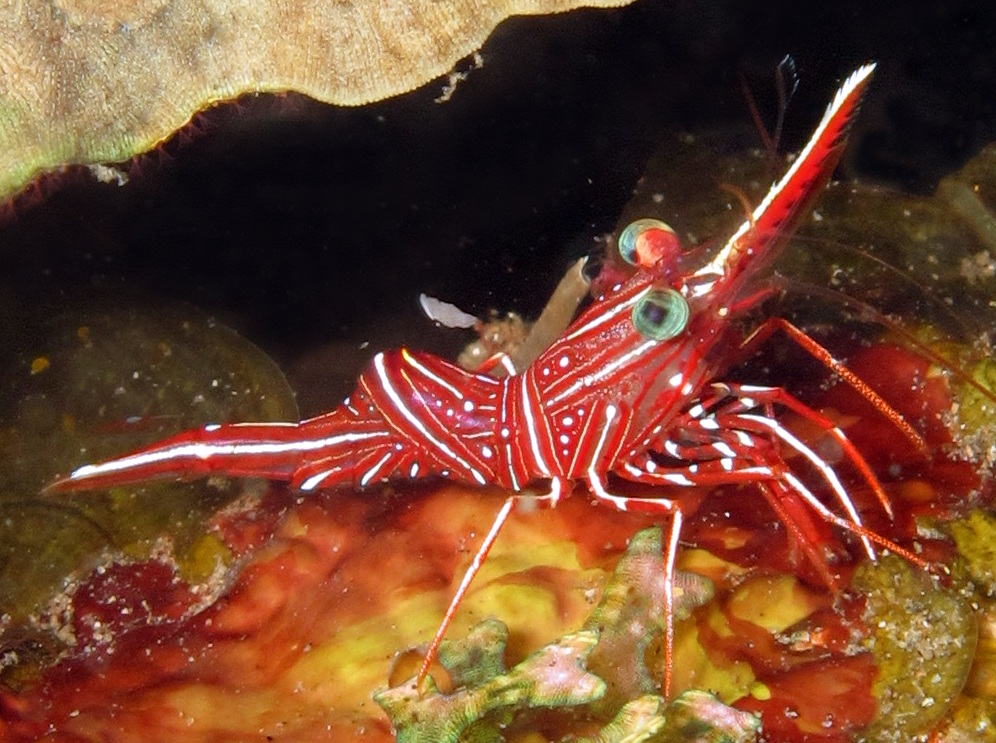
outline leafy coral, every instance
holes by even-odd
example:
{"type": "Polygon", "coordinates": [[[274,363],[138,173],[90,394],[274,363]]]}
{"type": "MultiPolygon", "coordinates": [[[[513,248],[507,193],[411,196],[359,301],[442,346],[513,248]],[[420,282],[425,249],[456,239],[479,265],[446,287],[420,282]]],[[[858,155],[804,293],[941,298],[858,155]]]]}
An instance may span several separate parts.
{"type": "MultiPolygon", "coordinates": [[[[563,11],[579,5],[596,6],[625,4],[617,0],[518,2],[477,2],[473,0],[426,2],[289,3],[273,0],[245,4],[226,1],[157,0],[97,3],[71,1],[32,0],[0,8],[0,78],[0,200],[11,196],[39,173],[67,164],[119,163],[147,150],[186,124],[196,112],[246,93],[296,91],[327,103],[360,105],[409,91],[447,72],[459,60],[477,50],[499,22],[512,15],[563,11]]],[[[96,169],[99,178],[116,176],[96,169]]]]}
{"type": "MultiPolygon", "coordinates": [[[[440,692],[430,678],[427,691],[419,692],[409,682],[379,693],[374,697],[392,719],[399,741],[502,741],[502,731],[532,710],[547,708],[557,710],[578,708],[580,719],[601,720],[598,734],[578,739],[594,743],[678,740],[715,741],[752,739],[760,724],[756,716],[729,708],[704,691],[690,691],[668,705],[656,692],[657,683],[646,663],[648,647],[659,637],[662,628],[661,603],[663,580],[660,528],[649,528],[636,534],[603,592],[602,598],[581,630],[562,636],[506,671],[503,659],[509,635],[504,624],[492,618],[475,626],[464,640],[444,642],[438,657],[456,690],[449,694],[440,692]],[[590,672],[596,667],[604,679],[590,672]]],[[[684,615],[713,596],[709,580],[685,574],[676,595],[678,616],[684,615]]]]}

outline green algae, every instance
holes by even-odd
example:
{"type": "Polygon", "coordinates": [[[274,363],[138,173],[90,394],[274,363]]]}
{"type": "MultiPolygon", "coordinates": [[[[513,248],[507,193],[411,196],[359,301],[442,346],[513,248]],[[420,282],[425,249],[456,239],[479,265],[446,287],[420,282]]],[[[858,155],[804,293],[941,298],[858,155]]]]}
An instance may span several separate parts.
{"type": "Polygon", "coordinates": [[[913,740],[928,733],[950,714],[954,702],[965,685],[974,657],[978,634],[978,617],[969,600],[954,591],[946,590],[921,570],[898,557],[890,555],[859,567],[850,586],[866,598],[865,617],[872,631],[869,645],[879,672],[872,690],[880,705],[877,719],[862,733],[866,739],[883,742],[913,740]]]}
{"type": "Polygon", "coordinates": [[[965,569],[970,579],[985,596],[992,597],[996,596],[996,515],[990,512],[978,510],[973,512],[966,518],[947,524],[946,529],[954,540],[959,553],[965,562],[965,569]]]}
{"type": "Polygon", "coordinates": [[[996,360],[988,355],[974,363],[969,363],[963,376],[953,379],[953,393],[954,403],[949,425],[955,440],[958,455],[965,460],[978,463],[983,477],[988,477],[996,467],[996,360]]]}
{"type": "Polygon", "coordinates": [[[965,697],[961,697],[955,705],[949,721],[933,740],[937,743],[996,743],[996,700],[965,697]]]}
{"type": "MultiPolygon", "coordinates": [[[[232,560],[232,553],[218,537],[208,531],[208,521],[242,486],[219,478],[192,483],[156,482],[100,492],[47,496],[38,491],[56,476],[86,462],[126,452],[171,432],[217,420],[297,420],[297,410],[290,388],[272,361],[237,334],[187,306],[164,306],[154,310],[106,305],[51,315],[5,327],[5,386],[0,397],[0,631],[5,647],[24,634],[40,614],[51,614],[78,577],[107,561],[165,559],[174,564],[181,579],[198,585],[213,580],[232,560]]],[[[4,680],[22,673],[15,661],[4,666],[4,680]]],[[[35,663],[22,652],[18,661],[35,663]]]]}

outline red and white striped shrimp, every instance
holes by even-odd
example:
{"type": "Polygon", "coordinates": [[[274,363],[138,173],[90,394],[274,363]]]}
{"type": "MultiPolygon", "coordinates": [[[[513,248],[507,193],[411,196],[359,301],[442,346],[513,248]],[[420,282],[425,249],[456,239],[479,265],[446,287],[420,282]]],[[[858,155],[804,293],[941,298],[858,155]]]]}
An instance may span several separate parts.
{"type": "Polygon", "coordinates": [[[775,332],[783,332],[849,383],[915,442],[923,442],[903,418],[819,344],[782,319],[772,318],[747,335],[736,320],[763,302],[771,293],[763,278],[789,233],[831,175],[843,149],[849,125],[875,66],[866,64],[845,80],[805,149],[748,218],[710,259],[695,266],[664,223],[640,219],[618,238],[621,255],[636,268],[629,278],[607,289],[521,374],[501,379],[467,371],[434,356],[402,349],[377,354],[362,374],[353,393],[334,411],[299,423],[242,423],[209,426],[180,434],[120,458],[80,467],[48,488],[49,492],[101,488],[158,477],[186,478],[218,473],[283,480],[303,492],[339,487],[364,487],[390,480],[443,476],[475,485],[496,485],[511,491],[465,575],[428,650],[415,684],[422,682],[462,598],[515,505],[526,501],[552,507],[582,482],[595,500],[617,509],[657,513],[670,519],[666,558],[664,694],[670,693],[674,564],[684,515],[681,494],[683,487],[754,483],[829,583],[833,580],[819,550],[813,515],[858,535],[872,559],[879,544],[919,562],[911,553],[865,527],[834,465],[780,423],[775,410],[788,409],[837,442],[847,464],[867,482],[889,514],[890,504],[864,457],[832,421],[782,389],[723,382],[723,376],[775,332]],[[609,477],[668,488],[663,495],[633,497],[614,493],[609,477]],[[835,509],[823,503],[806,483],[814,475],[837,502],[835,509]],[[810,472],[808,478],[797,472],[801,462],[810,472]],[[791,467],[782,452],[793,453],[791,467]]]}

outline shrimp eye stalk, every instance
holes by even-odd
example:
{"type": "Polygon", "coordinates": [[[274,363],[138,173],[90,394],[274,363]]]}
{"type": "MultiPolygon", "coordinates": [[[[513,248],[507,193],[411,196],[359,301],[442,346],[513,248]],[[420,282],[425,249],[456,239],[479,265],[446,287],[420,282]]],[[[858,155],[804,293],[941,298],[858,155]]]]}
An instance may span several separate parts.
{"type": "Polygon", "coordinates": [[[663,263],[667,265],[673,264],[680,252],[680,246],[677,236],[669,225],[657,219],[643,218],[630,223],[620,234],[618,240],[618,249],[621,257],[630,265],[648,267],[663,263]]]}

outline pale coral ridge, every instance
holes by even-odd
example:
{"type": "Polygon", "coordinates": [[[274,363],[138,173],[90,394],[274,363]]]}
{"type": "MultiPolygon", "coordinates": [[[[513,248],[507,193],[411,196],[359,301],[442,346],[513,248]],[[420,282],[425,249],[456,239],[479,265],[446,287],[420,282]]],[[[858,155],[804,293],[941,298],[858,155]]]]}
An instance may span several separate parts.
{"type": "Polygon", "coordinates": [[[627,0],[397,0],[393,2],[292,2],[288,0],[140,0],[106,3],[95,0],[8,0],[0,10],[0,198],[10,197],[39,173],[67,164],[121,162],[152,147],[188,122],[198,110],[249,92],[295,91],[327,103],[356,106],[406,92],[446,73],[462,58],[478,50],[496,25],[509,16],[552,13],[582,6],[616,6],[627,0]]]}

